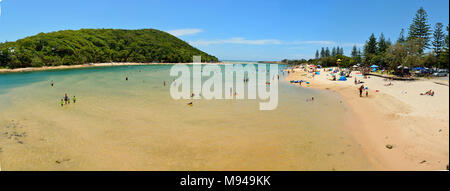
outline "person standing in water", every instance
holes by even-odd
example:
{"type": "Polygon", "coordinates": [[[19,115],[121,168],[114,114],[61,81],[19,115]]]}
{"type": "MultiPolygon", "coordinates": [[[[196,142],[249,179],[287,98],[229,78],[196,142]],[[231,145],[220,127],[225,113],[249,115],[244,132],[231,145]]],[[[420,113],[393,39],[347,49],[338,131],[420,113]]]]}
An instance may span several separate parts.
{"type": "Polygon", "coordinates": [[[52,80],[50,84],[51,84],[52,88],[54,85],[54,81],[52,80]]]}
{"type": "Polygon", "coordinates": [[[66,93],[64,97],[65,104],[68,104],[69,99],[67,93],[66,93]]]}
{"type": "Polygon", "coordinates": [[[73,96],[73,101],[74,105],[76,102],[76,98],[77,97],[73,96]]]}

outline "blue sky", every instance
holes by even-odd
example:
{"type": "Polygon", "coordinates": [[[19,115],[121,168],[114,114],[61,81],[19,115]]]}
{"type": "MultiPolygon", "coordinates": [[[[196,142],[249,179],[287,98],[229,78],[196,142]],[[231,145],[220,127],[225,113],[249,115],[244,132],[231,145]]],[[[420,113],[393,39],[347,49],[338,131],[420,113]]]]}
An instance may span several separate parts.
{"type": "Polygon", "coordinates": [[[48,32],[69,29],[92,28],[117,28],[130,29],[153,28],[170,32],[200,49],[218,57],[222,60],[280,60],[284,58],[294,59],[314,57],[315,50],[321,47],[343,46],[346,54],[349,54],[353,44],[357,44],[361,47],[372,32],[378,36],[382,31],[385,36],[393,41],[397,39],[401,28],[408,28],[417,10],[423,6],[428,13],[430,25],[441,21],[446,27],[449,22],[449,0],[322,0],[318,1],[310,0],[188,0],[181,1],[169,0],[53,0],[0,0],[1,11],[0,22],[0,42],[12,41],[41,32],[48,32]]]}

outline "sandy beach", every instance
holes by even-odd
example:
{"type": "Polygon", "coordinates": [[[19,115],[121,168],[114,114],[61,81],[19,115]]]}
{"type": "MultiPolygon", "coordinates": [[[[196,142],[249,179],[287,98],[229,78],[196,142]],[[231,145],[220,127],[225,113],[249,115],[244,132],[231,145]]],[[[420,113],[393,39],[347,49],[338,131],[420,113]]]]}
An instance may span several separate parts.
{"type": "Polygon", "coordinates": [[[350,124],[348,130],[360,144],[373,164],[380,170],[444,170],[448,168],[449,156],[449,93],[448,80],[424,79],[413,81],[392,81],[392,86],[385,86],[390,82],[378,77],[372,76],[366,79],[360,78],[356,72],[352,72],[347,81],[332,81],[330,73],[320,69],[320,75],[311,76],[312,74],[299,69],[294,69],[286,79],[287,81],[296,80],[307,80],[310,84],[303,83],[301,88],[315,88],[327,91],[337,92],[351,109],[351,113],[353,117],[349,117],[350,124]],[[368,96],[360,97],[358,89],[362,84],[355,85],[355,75],[358,80],[364,81],[363,85],[368,88],[368,96]],[[431,89],[435,92],[435,96],[419,95],[431,89]]]}

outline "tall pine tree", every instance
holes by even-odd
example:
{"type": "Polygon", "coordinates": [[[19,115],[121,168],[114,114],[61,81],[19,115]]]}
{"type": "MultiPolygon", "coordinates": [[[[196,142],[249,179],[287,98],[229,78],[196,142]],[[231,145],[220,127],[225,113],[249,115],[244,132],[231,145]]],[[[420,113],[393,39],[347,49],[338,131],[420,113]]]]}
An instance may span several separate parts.
{"type": "Polygon", "coordinates": [[[316,50],[315,57],[315,59],[319,59],[319,55],[320,57],[319,53],[319,52],[320,51],[316,50]]]}
{"type": "Polygon", "coordinates": [[[439,22],[440,23],[436,23],[433,35],[433,39],[432,43],[433,49],[436,55],[439,57],[445,45],[445,35],[443,29],[443,24],[439,22]]]}
{"type": "Polygon", "coordinates": [[[378,45],[378,51],[376,52],[380,53],[384,53],[387,50],[388,46],[383,33],[382,32],[379,38],[378,45]]]}
{"type": "Polygon", "coordinates": [[[367,55],[372,54],[376,54],[377,52],[377,40],[374,34],[372,33],[370,37],[369,36],[369,40],[366,43],[365,47],[364,48],[364,53],[367,55]]]}
{"type": "Polygon", "coordinates": [[[351,54],[352,58],[356,58],[358,56],[358,52],[357,47],[355,44],[352,49],[352,50],[351,54]]]}
{"type": "Polygon", "coordinates": [[[404,44],[406,41],[404,34],[404,29],[402,28],[398,39],[397,42],[397,43],[404,44]]]}
{"type": "Polygon", "coordinates": [[[420,47],[419,53],[423,53],[425,48],[428,48],[430,44],[429,44],[431,32],[430,26],[428,23],[427,16],[428,16],[425,10],[424,10],[422,6],[417,12],[414,19],[413,18],[413,23],[410,25],[409,32],[408,40],[417,40],[418,44],[419,48],[420,47]]]}

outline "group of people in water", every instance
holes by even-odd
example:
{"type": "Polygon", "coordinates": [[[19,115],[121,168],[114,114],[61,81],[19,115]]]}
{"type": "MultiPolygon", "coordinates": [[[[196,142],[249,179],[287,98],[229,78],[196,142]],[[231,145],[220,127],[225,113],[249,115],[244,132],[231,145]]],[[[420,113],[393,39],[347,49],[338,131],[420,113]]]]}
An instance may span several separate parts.
{"type": "MultiPolygon", "coordinates": [[[[66,92],[63,98],[62,98],[60,102],[61,106],[63,106],[69,104],[70,104],[71,99],[69,97],[66,92]]],[[[72,99],[73,103],[77,103],[75,102],[77,101],[75,96],[74,95],[72,99]]]]}
{"type": "MultiPolygon", "coordinates": [[[[74,95],[72,99],[70,99],[67,93],[65,93],[65,95],[63,97],[60,101],[60,103],[61,107],[65,105],[70,104],[71,100],[72,100],[73,103],[76,103],[77,100],[75,96],[74,95]]],[[[51,87],[54,87],[55,84],[53,80],[50,83],[51,87]]]]}
{"type": "MultiPolygon", "coordinates": [[[[64,96],[61,100],[61,107],[65,105],[70,104],[70,99],[68,95],[66,94],[68,93],[64,94],[64,96]]],[[[75,103],[77,102],[77,98],[74,96],[73,95],[72,102],[75,103]]]]}

